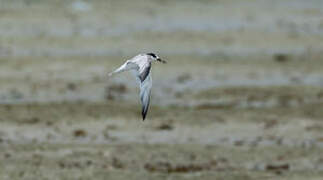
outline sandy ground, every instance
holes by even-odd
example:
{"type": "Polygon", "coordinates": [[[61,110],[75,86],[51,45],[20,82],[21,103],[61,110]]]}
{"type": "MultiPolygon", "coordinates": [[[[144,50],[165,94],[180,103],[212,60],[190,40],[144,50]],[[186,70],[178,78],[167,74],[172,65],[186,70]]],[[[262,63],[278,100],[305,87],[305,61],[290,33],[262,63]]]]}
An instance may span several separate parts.
{"type": "Polygon", "coordinates": [[[322,1],[247,1],[150,1],[138,0],[130,4],[124,1],[40,1],[36,0],[22,1],[11,1],[1,0],[0,6],[0,179],[211,179],[320,179],[323,175],[323,38],[322,1]],[[153,85],[151,106],[145,123],[141,119],[137,85],[131,74],[127,73],[108,79],[106,74],[137,53],[155,51],[169,63],[153,65],[153,85]]]}

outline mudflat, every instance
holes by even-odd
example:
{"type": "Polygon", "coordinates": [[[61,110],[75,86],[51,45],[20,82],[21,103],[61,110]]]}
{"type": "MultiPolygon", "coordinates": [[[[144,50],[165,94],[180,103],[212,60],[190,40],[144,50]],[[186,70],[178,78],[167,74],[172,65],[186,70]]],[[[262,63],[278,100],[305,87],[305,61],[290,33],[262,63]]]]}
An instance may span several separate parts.
{"type": "Polygon", "coordinates": [[[323,175],[323,110],[323,39],[321,1],[226,1],[134,1],[130,2],[122,1],[33,1],[1,1],[0,15],[0,179],[211,179],[320,179],[323,175]],[[151,105],[146,121],[142,122],[138,86],[129,72],[108,79],[107,74],[128,59],[142,51],[153,51],[168,62],[167,64],[153,64],[152,71],[153,84],[151,105]]]}

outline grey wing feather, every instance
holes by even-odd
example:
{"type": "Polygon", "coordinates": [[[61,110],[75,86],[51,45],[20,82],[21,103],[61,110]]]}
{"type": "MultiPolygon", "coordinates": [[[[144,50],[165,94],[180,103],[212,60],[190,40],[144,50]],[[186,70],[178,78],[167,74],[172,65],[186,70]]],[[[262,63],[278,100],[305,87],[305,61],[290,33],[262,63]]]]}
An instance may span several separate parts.
{"type": "Polygon", "coordinates": [[[143,81],[140,85],[140,95],[142,106],[142,116],[143,120],[145,120],[148,110],[150,101],[151,87],[152,84],[150,74],[149,72],[148,74],[145,81],[143,81]]]}
{"type": "Polygon", "coordinates": [[[140,81],[143,82],[147,77],[150,73],[151,66],[150,62],[143,70],[139,75],[140,81]]]}
{"type": "Polygon", "coordinates": [[[150,90],[148,93],[147,89],[145,92],[144,90],[141,96],[142,108],[142,116],[144,122],[145,119],[148,111],[150,100],[150,90]]]}

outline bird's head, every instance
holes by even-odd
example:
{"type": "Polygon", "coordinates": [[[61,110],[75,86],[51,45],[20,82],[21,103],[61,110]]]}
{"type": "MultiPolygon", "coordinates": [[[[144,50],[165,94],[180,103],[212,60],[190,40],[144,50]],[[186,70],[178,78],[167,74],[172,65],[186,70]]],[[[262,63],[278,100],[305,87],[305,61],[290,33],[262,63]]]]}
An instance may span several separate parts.
{"type": "Polygon", "coordinates": [[[147,53],[148,56],[154,61],[160,61],[158,62],[166,63],[166,61],[161,59],[162,58],[159,58],[156,54],[152,53],[147,53]]]}

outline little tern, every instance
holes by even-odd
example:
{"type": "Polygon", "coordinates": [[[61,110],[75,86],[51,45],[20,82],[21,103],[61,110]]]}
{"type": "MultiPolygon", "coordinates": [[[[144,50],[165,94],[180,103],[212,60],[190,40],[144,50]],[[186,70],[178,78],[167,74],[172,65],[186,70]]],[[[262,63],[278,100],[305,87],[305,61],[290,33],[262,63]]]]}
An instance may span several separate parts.
{"type": "Polygon", "coordinates": [[[143,122],[145,119],[147,114],[150,101],[150,97],[152,84],[151,71],[151,63],[156,61],[164,63],[166,63],[167,62],[163,60],[153,53],[144,53],[136,56],[128,60],[122,65],[117,69],[109,74],[109,76],[126,71],[132,71],[140,85],[140,97],[142,105],[142,114],[143,122]]]}

